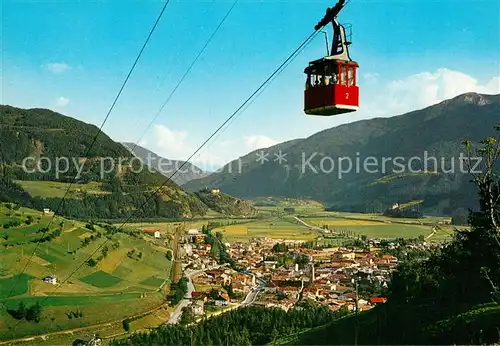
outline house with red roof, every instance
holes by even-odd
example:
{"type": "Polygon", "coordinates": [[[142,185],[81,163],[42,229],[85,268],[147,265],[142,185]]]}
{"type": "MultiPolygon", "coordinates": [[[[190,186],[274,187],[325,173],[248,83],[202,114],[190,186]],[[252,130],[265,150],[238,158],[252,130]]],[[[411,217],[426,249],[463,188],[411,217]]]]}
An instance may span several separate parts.
{"type": "Polygon", "coordinates": [[[370,303],[373,305],[384,303],[388,300],[387,299],[382,297],[374,297],[370,298],[370,303]]]}
{"type": "Polygon", "coordinates": [[[205,292],[198,292],[194,291],[196,292],[192,292],[191,296],[193,300],[200,300],[206,302],[207,300],[207,296],[205,292]]]}

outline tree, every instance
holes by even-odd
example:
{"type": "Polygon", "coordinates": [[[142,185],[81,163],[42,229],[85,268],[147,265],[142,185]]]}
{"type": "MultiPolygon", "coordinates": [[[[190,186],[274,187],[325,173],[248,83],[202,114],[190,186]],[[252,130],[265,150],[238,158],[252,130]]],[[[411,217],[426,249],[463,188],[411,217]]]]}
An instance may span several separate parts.
{"type": "Polygon", "coordinates": [[[210,255],[214,260],[219,261],[220,259],[220,245],[218,241],[214,240],[211,245],[210,255]]]}
{"type": "Polygon", "coordinates": [[[483,214],[482,225],[493,230],[496,234],[500,226],[500,176],[497,170],[498,161],[500,157],[500,125],[496,125],[495,129],[498,133],[497,138],[493,137],[488,137],[480,142],[481,148],[474,148],[471,141],[467,140],[463,143],[467,151],[467,164],[469,172],[472,176],[472,180],[479,190],[481,213],[483,214]],[[479,158],[479,168],[476,164],[479,158]]]}
{"type": "MultiPolygon", "coordinates": [[[[500,276],[500,242],[498,238],[500,207],[500,177],[498,173],[500,152],[498,138],[490,137],[480,142],[479,149],[474,149],[470,141],[463,142],[468,154],[467,162],[473,183],[477,189],[479,200],[479,210],[469,212],[469,230],[456,230],[452,240],[442,248],[431,253],[428,259],[424,261],[411,257],[399,264],[391,282],[388,300],[389,306],[406,307],[406,314],[402,311],[393,317],[395,327],[391,329],[392,337],[400,330],[406,333],[413,328],[410,314],[415,314],[416,309],[433,309],[433,313],[426,311],[425,323],[430,324],[466,311],[468,307],[493,301],[499,296],[500,276]],[[482,164],[478,168],[477,161],[482,164]]],[[[489,334],[490,340],[480,342],[493,343],[498,340],[498,333],[495,328],[482,324],[477,326],[477,335],[466,339],[457,340],[452,332],[449,340],[443,340],[437,343],[455,344],[460,343],[479,344],[479,329],[484,329],[483,337],[489,334]]],[[[430,335],[414,329],[414,338],[421,337],[422,339],[410,341],[417,344],[430,344],[425,338],[430,335]]],[[[500,135],[500,125],[496,129],[500,135]]],[[[401,331],[400,338],[405,338],[401,331]]]]}
{"type": "Polygon", "coordinates": [[[30,321],[34,321],[38,323],[40,320],[41,319],[42,307],[39,303],[40,302],[36,302],[36,304],[30,307],[26,312],[26,320],[30,321]]]}
{"type": "Polygon", "coordinates": [[[277,243],[272,247],[272,251],[275,252],[280,253],[289,251],[288,250],[288,246],[286,244],[282,243],[277,243]]]}
{"type": "Polygon", "coordinates": [[[481,141],[479,148],[474,148],[471,141],[467,140],[463,143],[467,151],[467,166],[472,177],[472,181],[478,189],[480,210],[476,212],[471,212],[469,216],[469,222],[473,232],[477,233],[481,238],[485,253],[480,254],[482,258],[486,255],[488,262],[483,262],[484,266],[479,267],[482,276],[491,288],[491,296],[495,301],[500,295],[500,239],[498,233],[500,229],[500,176],[499,172],[500,150],[500,124],[494,127],[498,135],[495,137],[491,136],[481,141]],[[472,163],[474,157],[477,163],[472,163]]]}
{"type": "Polygon", "coordinates": [[[125,319],[124,321],[123,319],[122,326],[123,324],[123,329],[127,332],[131,331],[130,330],[130,323],[129,319],[125,319]]]}
{"type": "Polygon", "coordinates": [[[338,311],[341,316],[344,316],[349,314],[349,312],[348,308],[346,304],[345,304],[341,306],[338,311]]]}
{"type": "Polygon", "coordinates": [[[209,297],[214,300],[219,298],[219,291],[216,289],[212,289],[209,294],[209,297]]]}
{"type": "Polygon", "coordinates": [[[274,327],[271,333],[271,335],[272,345],[276,345],[276,341],[277,341],[280,335],[277,329],[275,328],[274,327]]]}
{"type": "Polygon", "coordinates": [[[282,291],[278,291],[276,295],[277,300],[281,301],[282,300],[286,298],[287,298],[287,294],[286,293],[282,291]]]}
{"type": "Polygon", "coordinates": [[[228,284],[230,285],[224,286],[223,287],[226,291],[229,297],[232,299],[236,298],[237,296],[234,292],[233,290],[232,283],[228,284]]]}
{"type": "Polygon", "coordinates": [[[170,261],[172,260],[172,251],[168,251],[166,254],[166,258],[170,261]]]}
{"type": "Polygon", "coordinates": [[[182,314],[179,322],[181,323],[179,324],[185,325],[190,323],[194,321],[195,319],[195,317],[193,311],[188,307],[184,307],[182,310],[182,314]]]}
{"type": "Polygon", "coordinates": [[[27,315],[27,309],[23,301],[21,301],[18,306],[17,313],[18,318],[21,319],[25,319],[27,315]]]}
{"type": "Polygon", "coordinates": [[[307,255],[303,254],[299,254],[295,259],[295,263],[299,265],[299,267],[303,268],[308,262],[309,264],[309,259],[307,255]]]}
{"type": "Polygon", "coordinates": [[[216,232],[216,236],[220,243],[224,242],[223,241],[223,234],[220,232],[216,232]]]}

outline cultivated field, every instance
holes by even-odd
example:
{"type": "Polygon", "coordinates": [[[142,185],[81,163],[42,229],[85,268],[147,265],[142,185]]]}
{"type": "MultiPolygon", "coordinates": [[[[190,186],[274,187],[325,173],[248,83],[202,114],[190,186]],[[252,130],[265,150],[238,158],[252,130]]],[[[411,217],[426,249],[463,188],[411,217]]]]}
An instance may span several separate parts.
{"type": "Polygon", "coordinates": [[[318,236],[317,232],[311,230],[305,226],[288,220],[273,218],[274,219],[262,220],[234,225],[225,226],[215,229],[215,232],[222,232],[226,240],[230,242],[239,241],[244,242],[249,241],[253,238],[262,238],[264,237],[276,239],[297,240],[313,240],[318,236]]]}
{"type": "Polygon", "coordinates": [[[7,308],[0,308],[0,340],[47,332],[95,324],[137,314],[163,304],[166,291],[157,291],[170,275],[170,263],[165,256],[164,239],[155,240],[140,232],[135,236],[118,232],[108,239],[104,230],[96,226],[94,230],[86,228],[85,224],[57,217],[50,225],[48,234],[58,231],[59,234],[49,241],[43,242],[36,249],[36,243],[42,235],[39,230],[48,226],[52,217],[46,217],[39,212],[23,208],[12,210],[3,205],[0,210],[0,292],[0,303],[7,308]],[[38,323],[15,320],[7,309],[16,309],[21,300],[29,306],[39,302],[43,305],[42,320],[38,323]],[[108,248],[107,255],[94,266],[84,264],[89,258],[98,259],[104,247],[108,248]],[[41,280],[48,275],[56,275],[58,285],[46,284],[41,280]],[[84,317],[70,317],[69,312],[80,310],[84,317]],[[7,224],[16,220],[15,226],[3,228],[7,224]],[[84,247],[84,238],[94,237],[84,247]],[[29,215],[34,220],[27,226],[26,221],[29,215]],[[18,276],[30,261],[24,274],[18,276]]]}
{"type": "MultiPolygon", "coordinates": [[[[426,238],[432,234],[428,241],[442,241],[449,240],[454,228],[448,224],[451,218],[441,217],[426,217],[421,219],[401,218],[392,218],[378,214],[325,211],[323,206],[318,202],[306,200],[267,198],[254,201],[258,209],[268,213],[280,213],[284,219],[290,221],[292,217],[285,212],[285,208],[294,208],[292,215],[296,215],[310,226],[321,227],[327,226],[331,230],[337,233],[355,235],[365,235],[371,238],[395,238],[399,237],[410,238],[421,236],[426,238]],[[433,228],[438,223],[442,230],[433,232],[433,228]],[[277,204],[273,206],[260,206],[264,204],[273,204],[277,204]]],[[[250,237],[250,234],[241,234],[248,231],[253,227],[242,225],[228,231],[228,235],[243,237],[250,237]]],[[[271,235],[280,233],[274,229],[267,231],[264,227],[253,234],[264,234],[269,237],[276,237],[271,235]]],[[[328,243],[341,243],[342,238],[335,240],[324,240],[328,243]]],[[[408,204],[417,204],[422,201],[415,201],[408,204]]]]}
{"type": "MultiPolygon", "coordinates": [[[[65,183],[49,181],[24,181],[16,180],[15,182],[18,184],[33,197],[57,197],[62,198],[68,189],[69,183],[65,183]]],[[[101,183],[95,182],[91,182],[87,184],[73,184],[68,192],[68,197],[75,197],[75,195],[81,192],[85,192],[89,194],[109,194],[110,192],[101,190],[101,183]]]]}
{"type": "Polygon", "coordinates": [[[284,208],[294,208],[296,213],[304,213],[313,215],[313,214],[322,212],[324,210],[324,206],[321,202],[310,200],[306,200],[291,198],[278,198],[271,197],[267,198],[261,198],[251,201],[255,208],[262,212],[267,213],[279,213],[284,211],[284,208]]]}

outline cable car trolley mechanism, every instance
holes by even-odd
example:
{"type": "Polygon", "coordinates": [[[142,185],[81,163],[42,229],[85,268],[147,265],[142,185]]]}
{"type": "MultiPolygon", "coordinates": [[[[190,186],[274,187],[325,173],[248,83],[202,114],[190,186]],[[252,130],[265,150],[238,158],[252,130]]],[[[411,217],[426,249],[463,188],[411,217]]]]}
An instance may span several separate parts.
{"type": "Polygon", "coordinates": [[[337,22],[337,16],[345,4],[345,0],[340,0],[335,6],[327,9],[326,14],[322,20],[316,25],[315,30],[319,30],[330,22],[333,26],[333,38],[330,52],[323,58],[310,62],[304,71],[307,77],[304,95],[304,112],[309,115],[325,116],[329,116],[341,114],[349,112],[357,111],[359,107],[359,88],[356,84],[356,76],[359,65],[350,58],[348,47],[351,43],[347,41],[346,36],[345,27],[337,22]]]}

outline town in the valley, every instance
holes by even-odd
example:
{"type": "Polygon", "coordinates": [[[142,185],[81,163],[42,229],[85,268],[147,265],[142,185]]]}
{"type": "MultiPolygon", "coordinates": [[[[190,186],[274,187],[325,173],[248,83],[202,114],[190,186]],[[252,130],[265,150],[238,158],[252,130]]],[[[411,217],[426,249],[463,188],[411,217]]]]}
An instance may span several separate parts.
{"type": "Polygon", "coordinates": [[[390,253],[398,253],[398,248],[412,251],[427,250],[436,245],[421,238],[390,241],[379,239],[365,239],[360,246],[316,247],[314,242],[295,240],[263,238],[253,238],[248,242],[226,242],[222,244],[231,261],[222,264],[214,259],[212,247],[205,239],[207,234],[197,229],[189,229],[181,241],[179,256],[181,258],[184,278],[189,281],[188,290],[178,315],[171,319],[169,323],[174,323],[184,318],[189,323],[201,318],[243,306],[256,305],[281,308],[287,311],[301,300],[310,300],[324,305],[333,311],[344,309],[348,311],[364,311],[386,302],[385,292],[390,280],[390,274],[397,267],[398,257],[390,253]]]}

